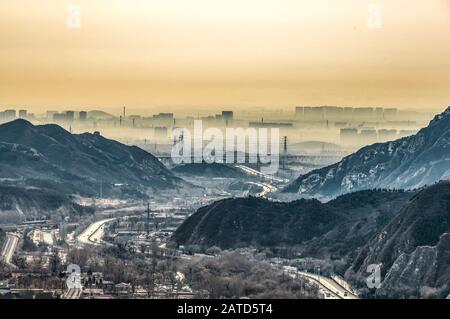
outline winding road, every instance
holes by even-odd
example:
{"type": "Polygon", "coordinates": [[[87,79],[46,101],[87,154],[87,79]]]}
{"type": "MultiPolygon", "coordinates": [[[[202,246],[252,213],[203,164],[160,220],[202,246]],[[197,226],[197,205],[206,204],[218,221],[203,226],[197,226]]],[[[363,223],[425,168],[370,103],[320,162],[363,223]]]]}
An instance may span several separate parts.
{"type": "Polygon", "coordinates": [[[12,265],[11,262],[13,256],[19,241],[19,236],[15,234],[9,233],[7,233],[7,239],[3,249],[1,255],[3,259],[7,264],[12,265]]]}
{"type": "Polygon", "coordinates": [[[248,175],[256,176],[270,181],[273,182],[285,183],[288,181],[271,175],[264,174],[256,170],[244,165],[237,165],[234,167],[236,167],[248,175]]]}
{"type": "Polygon", "coordinates": [[[248,184],[255,185],[261,188],[263,190],[259,193],[255,195],[258,197],[266,197],[267,194],[277,191],[277,188],[271,185],[266,183],[248,182],[248,184]]]}
{"type": "Polygon", "coordinates": [[[306,278],[317,283],[323,290],[327,291],[332,295],[339,299],[358,299],[358,297],[352,292],[348,290],[342,286],[333,279],[318,275],[310,273],[298,271],[295,274],[306,278]]]}
{"type": "Polygon", "coordinates": [[[104,229],[106,224],[116,219],[114,218],[110,218],[112,219],[108,219],[99,221],[92,224],[77,237],[77,239],[78,243],[86,245],[101,245],[106,243],[104,241],[103,243],[104,229]]]}

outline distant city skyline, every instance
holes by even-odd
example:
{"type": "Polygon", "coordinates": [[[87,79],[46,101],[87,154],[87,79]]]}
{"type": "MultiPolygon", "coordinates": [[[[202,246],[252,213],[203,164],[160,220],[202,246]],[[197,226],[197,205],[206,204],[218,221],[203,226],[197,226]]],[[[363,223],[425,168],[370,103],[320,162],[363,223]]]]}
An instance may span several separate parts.
{"type": "Polygon", "coordinates": [[[422,114],[429,118],[440,112],[429,109],[398,108],[394,107],[340,106],[333,105],[311,106],[298,106],[287,108],[277,108],[257,107],[253,109],[241,110],[236,112],[233,108],[219,108],[198,109],[193,111],[185,110],[181,110],[174,112],[166,109],[162,110],[152,109],[144,110],[134,109],[130,109],[125,106],[114,110],[110,112],[99,107],[95,108],[83,107],[67,108],[53,108],[39,107],[38,109],[21,105],[20,107],[0,105],[0,118],[6,116],[9,120],[17,118],[37,117],[41,118],[46,117],[61,116],[69,114],[70,119],[77,113],[82,119],[87,119],[89,113],[94,112],[101,113],[117,118],[155,118],[164,117],[169,114],[173,121],[174,117],[185,118],[199,118],[218,117],[222,118],[229,117],[233,118],[233,114],[249,118],[255,117],[264,120],[264,115],[267,115],[269,119],[273,117],[277,118],[287,116],[286,120],[291,120],[295,121],[302,117],[306,120],[322,120],[332,119],[337,121],[341,118],[348,118],[353,117],[367,120],[376,119],[380,120],[384,118],[384,114],[395,115],[400,122],[403,116],[409,116],[414,113],[418,115],[422,114]],[[295,118],[291,117],[295,114],[295,118]]]}
{"type": "MultiPolygon", "coordinates": [[[[272,107],[268,106],[257,106],[246,108],[235,106],[225,107],[227,106],[199,107],[194,109],[188,106],[184,107],[166,106],[168,107],[127,107],[127,111],[128,115],[151,116],[161,113],[172,113],[177,116],[186,117],[186,116],[197,117],[207,116],[223,110],[227,110],[232,111],[237,114],[260,114],[260,115],[276,113],[282,115],[294,114],[297,107],[310,107],[315,108],[326,107],[357,108],[361,109],[366,108],[381,108],[388,109],[393,108],[404,111],[411,111],[432,114],[437,114],[445,110],[447,106],[450,106],[450,102],[440,107],[432,108],[408,107],[384,106],[376,105],[372,106],[362,105],[353,106],[345,105],[300,105],[276,106],[272,107]]],[[[0,104],[0,112],[11,109],[20,110],[24,110],[35,115],[44,115],[49,111],[60,113],[71,111],[79,112],[92,111],[102,111],[117,117],[121,116],[123,112],[123,106],[114,107],[98,106],[55,106],[51,107],[44,105],[35,106],[31,105],[6,103],[0,104]]]]}

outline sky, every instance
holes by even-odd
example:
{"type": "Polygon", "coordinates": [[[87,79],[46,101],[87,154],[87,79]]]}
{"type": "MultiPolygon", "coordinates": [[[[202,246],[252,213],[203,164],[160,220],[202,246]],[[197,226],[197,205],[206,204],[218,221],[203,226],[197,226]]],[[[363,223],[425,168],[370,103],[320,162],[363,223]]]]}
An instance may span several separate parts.
{"type": "Polygon", "coordinates": [[[2,0],[0,4],[0,107],[26,107],[33,111],[77,109],[99,109],[119,113],[123,106],[143,114],[161,111],[185,111],[232,109],[237,111],[263,107],[292,109],[298,105],[376,106],[408,108],[436,111],[450,105],[450,0],[169,0],[2,0]],[[79,20],[76,9],[80,8],[79,20]]]}

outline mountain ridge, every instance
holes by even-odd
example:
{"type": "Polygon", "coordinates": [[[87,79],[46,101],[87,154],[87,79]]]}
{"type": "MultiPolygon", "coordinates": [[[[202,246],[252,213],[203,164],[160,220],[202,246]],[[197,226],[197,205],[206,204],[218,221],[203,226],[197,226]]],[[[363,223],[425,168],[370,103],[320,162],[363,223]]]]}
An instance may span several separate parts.
{"type": "Polygon", "coordinates": [[[192,245],[200,246],[207,249],[211,246],[217,246],[224,249],[253,246],[258,247],[296,247],[301,252],[316,256],[329,254],[322,254],[321,246],[331,247],[346,254],[351,252],[352,241],[360,243],[365,243],[393,217],[395,213],[415,193],[398,191],[374,190],[364,191],[343,195],[327,203],[323,203],[315,199],[302,199],[287,203],[270,201],[266,199],[250,197],[222,200],[200,209],[188,218],[174,233],[173,240],[176,244],[185,246],[192,245]]]}
{"type": "Polygon", "coordinates": [[[135,146],[129,146],[103,137],[99,134],[84,133],[80,134],[72,134],[57,125],[51,124],[36,126],[25,120],[17,120],[0,125],[0,174],[1,178],[20,181],[25,179],[32,180],[51,181],[60,184],[68,183],[79,184],[76,188],[82,193],[84,187],[91,196],[94,188],[98,189],[100,182],[105,184],[105,193],[116,184],[124,185],[144,193],[146,189],[156,190],[182,187],[187,183],[173,174],[156,158],[151,154],[135,146]]]}

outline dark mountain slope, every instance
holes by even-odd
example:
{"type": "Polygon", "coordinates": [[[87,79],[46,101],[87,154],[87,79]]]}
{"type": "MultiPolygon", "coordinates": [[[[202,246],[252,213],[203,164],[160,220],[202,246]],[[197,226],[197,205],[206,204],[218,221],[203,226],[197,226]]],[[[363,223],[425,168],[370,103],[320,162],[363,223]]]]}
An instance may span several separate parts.
{"type": "Polygon", "coordinates": [[[76,204],[70,196],[63,195],[56,191],[33,189],[27,189],[15,187],[4,186],[0,186],[0,223],[13,223],[23,221],[29,219],[44,219],[56,214],[60,216],[67,216],[71,214],[75,214],[80,215],[93,213],[93,209],[89,207],[84,207],[76,204]]]}
{"type": "MultiPolygon", "coordinates": [[[[369,242],[359,257],[353,268],[363,272],[369,264],[375,264],[382,263],[385,271],[389,270],[400,256],[405,255],[412,254],[420,247],[434,247],[439,245],[443,234],[450,233],[450,182],[442,182],[429,187],[419,192],[375,238],[369,242]]],[[[450,262],[447,266],[450,273],[450,262]]]]}
{"type": "Polygon", "coordinates": [[[370,240],[380,232],[382,228],[390,222],[415,193],[411,192],[395,191],[368,190],[347,194],[339,197],[325,204],[340,212],[345,218],[340,219],[333,229],[326,233],[303,244],[303,254],[321,258],[329,256],[335,258],[350,257],[349,263],[355,258],[360,250],[370,240]]]}
{"type": "Polygon", "coordinates": [[[197,245],[206,247],[215,246],[226,248],[255,245],[260,246],[295,245],[327,231],[331,228],[339,216],[329,209],[322,207],[321,203],[315,200],[302,200],[290,203],[275,203],[264,199],[254,198],[230,199],[217,202],[209,206],[200,209],[180,226],[174,235],[175,241],[180,244],[189,245],[197,245]]]}
{"type": "Polygon", "coordinates": [[[308,200],[304,199],[290,203],[274,202],[259,198],[231,199],[221,201],[200,209],[183,223],[175,233],[173,239],[177,244],[188,245],[196,245],[206,248],[214,245],[224,248],[246,247],[250,246],[261,247],[295,247],[305,253],[320,257],[332,254],[346,255],[356,248],[363,245],[391,220],[397,211],[408,201],[412,194],[407,192],[365,191],[346,195],[328,203],[324,204],[316,200],[308,200]]]}

